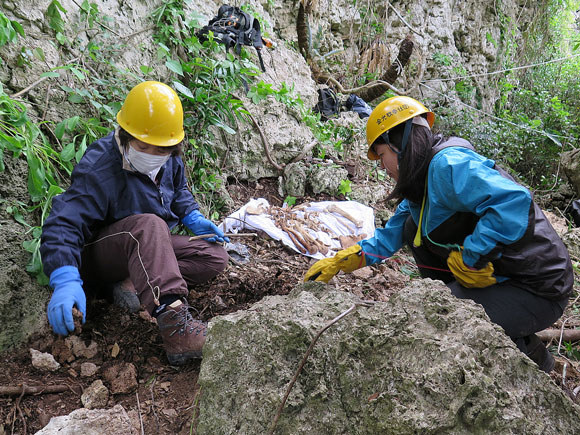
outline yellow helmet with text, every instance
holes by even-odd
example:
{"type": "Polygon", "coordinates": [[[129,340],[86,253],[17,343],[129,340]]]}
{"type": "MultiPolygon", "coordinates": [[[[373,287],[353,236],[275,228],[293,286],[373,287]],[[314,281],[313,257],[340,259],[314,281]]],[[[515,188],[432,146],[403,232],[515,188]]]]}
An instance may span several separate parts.
{"type": "Polygon", "coordinates": [[[160,82],[152,81],[146,81],[137,85],[130,91],[116,117],[119,125],[135,138],[149,144],[164,147],[174,146],[180,143],[184,138],[183,119],[183,110],[181,102],[175,91],[170,87],[160,82]]]}
{"type": "Polygon", "coordinates": [[[379,156],[372,150],[372,146],[377,139],[394,127],[411,119],[419,115],[426,114],[427,122],[431,128],[435,119],[434,113],[428,110],[423,104],[412,98],[405,96],[396,96],[387,99],[380,103],[372,112],[367,121],[366,129],[366,133],[368,148],[367,155],[370,160],[379,160],[379,156]]]}

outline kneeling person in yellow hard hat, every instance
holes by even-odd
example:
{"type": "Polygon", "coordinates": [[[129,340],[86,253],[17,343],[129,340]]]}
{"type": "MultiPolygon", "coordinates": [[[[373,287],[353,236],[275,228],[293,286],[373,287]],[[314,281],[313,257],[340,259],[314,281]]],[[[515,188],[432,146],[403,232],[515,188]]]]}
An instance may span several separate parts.
{"type": "Polygon", "coordinates": [[[201,356],[206,334],[206,324],[192,317],[187,303],[188,287],[206,281],[224,270],[228,259],[226,249],[214,242],[227,240],[219,229],[199,211],[199,207],[186,183],[184,166],[181,156],[181,143],[184,137],[182,104],[174,90],[162,83],[150,81],[137,85],[130,91],[117,115],[118,127],[107,136],[91,144],[73,172],[70,187],[62,194],[53,199],[52,210],[43,227],[41,250],[44,270],[54,291],[47,310],[49,322],[57,334],[66,335],[74,330],[72,308],[76,305],[86,319],[86,299],[82,280],[112,283],[120,300],[134,310],[143,305],[157,320],[169,362],[176,365],[201,356]],[[180,222],[196,234],[214,234],[208,239],[190,242],[188,236],[171,234],[170,230],[180,222]]]}
{"type": "Polygon", "coordinates": [[[338,253],[335,257],[317,261],[306,274],[305,280],[319,280],[327,282],[339,271],[350,272],[364,266],[377,263],[391,256],[407,243],[410,247],[422,276],[444,281],[456,297],[471,299],[482,305],[491,320],[501,326],[521,350],[547,372],[553,369],[554,359],[534,333],[551,325],[562,315],[573,288],[573,271],[568,251],[527,189],[517,183],[492,161],[476,153],[472,145],[464,139],[434,135],[431,130],[435,115],[413,98],[399,96],[385,100],[374,109],[367,122],[368,158],[380,161],[382,168],[397,182],[389,198],[400,200],[396,212],[383,228],[377,229],[373,237],[338,253]]]}

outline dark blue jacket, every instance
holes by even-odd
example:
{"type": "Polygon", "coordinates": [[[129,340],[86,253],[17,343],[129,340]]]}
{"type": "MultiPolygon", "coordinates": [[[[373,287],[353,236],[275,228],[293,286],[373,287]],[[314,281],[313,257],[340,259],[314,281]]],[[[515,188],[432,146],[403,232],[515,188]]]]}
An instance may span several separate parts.
{"type": "Polygon", "coordinates": [[[162,168],[157,176],[158,186],[146,175],[123,169],[123,159],[113,132],[96,141],[89,147],[81,160],[73,170],[70,187],[62,194],[53,199],[51,212],[43,226],[40,251],[42,256],[44,271],[48,276],[58,267],[69,265],[80,267],[81,252],[85,243],[90,240],[94,231],[131,215],[150,213],[158,216],[166,221],[170,229],[179,223],[180,219],[199,207],[186,183],[183,160],[177,156],[172,156],[162,168]]]}

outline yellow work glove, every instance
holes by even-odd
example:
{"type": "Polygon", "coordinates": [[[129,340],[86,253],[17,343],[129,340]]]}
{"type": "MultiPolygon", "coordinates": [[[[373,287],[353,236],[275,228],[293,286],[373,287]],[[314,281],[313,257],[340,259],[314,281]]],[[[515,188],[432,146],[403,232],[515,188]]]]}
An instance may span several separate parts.
{"type": "Polygon", "coordinates": [[[483,288],[495,284],[497,281],[493,275],[494,269],[493,265],[490,261],[483,269],[476,269],[470,268],[464,264],[461,251],[452,251],[447,260],[448,267],[458,282],[463,286],[469,288],[483,288]]]}
{"type": "Polygon", "coordinates": [[[365,258],[360,245],[356,244],[348,248],[340,251],[334,257],[322,259],[318,261],[309,269],[304,278],[304,282],[313,280],[322,281],[326,283],[336,275],[341,270],[346,273],[350,273],[355,270],[360,268],[366,266],[365,258]]]}

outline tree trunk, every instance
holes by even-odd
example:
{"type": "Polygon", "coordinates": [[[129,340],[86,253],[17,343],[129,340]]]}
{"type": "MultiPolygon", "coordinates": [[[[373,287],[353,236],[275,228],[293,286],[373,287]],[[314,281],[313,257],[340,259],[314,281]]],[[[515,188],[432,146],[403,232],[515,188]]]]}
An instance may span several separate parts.
{"type": "MultiPolygon", "coordinates": [[[[401,43],[398,55],[396,61],[391,64],[389,68],[380,79],[380,80],[390,84],[394,83],[403,71],[409,60],[413,50],[414,44],[412,40],[412,36],[408,35],[401,43]]],[[[384,94],[389,88],[385,85],[379,85],[368,88],[362,89],[355,94],[367,102],[370,102],[384,94]]]]}

